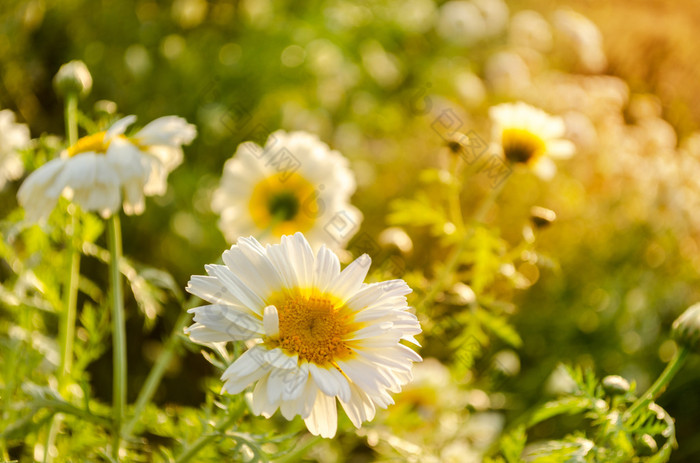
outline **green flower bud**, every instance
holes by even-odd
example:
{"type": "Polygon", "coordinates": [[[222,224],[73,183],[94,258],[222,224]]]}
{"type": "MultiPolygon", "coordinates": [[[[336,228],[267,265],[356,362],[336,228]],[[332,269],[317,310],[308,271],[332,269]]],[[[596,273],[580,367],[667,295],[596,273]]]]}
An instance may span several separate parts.
{"type": "Polygon", "coordinates": [[[673,324],[671,333],[673,338],[682,346],[692,350],[698,350],[700,347],[700,303],[696,303],[677,318],[673,324]]]}
{"type": "Polygon", "coordinates": [[[603,378],[602,382],[602,386],[607,395],[612,396],[618,395],[622,395],[626,393],[630,390],[630,385],[628,381],[624,378],[620,376],[616,375],[610,375],[603,378]]]}
{"type": "Polygon", "coordinates": [[[58,94],[64,97],[74,93],[84,97],[90,93],[92,86],[92,77],[86,65],[81,61],[77,60],[73,60],[61,66],[53,80],[54,87],[58,94]]]}
{"type": "Polygon", "coordinates": [[[116,114],[117,110],[117,105],[115,102],[108,100],[99,100],[94,104],[94,108],[96,112],[101,113],[108,115],[112,115],[116,114]]]}

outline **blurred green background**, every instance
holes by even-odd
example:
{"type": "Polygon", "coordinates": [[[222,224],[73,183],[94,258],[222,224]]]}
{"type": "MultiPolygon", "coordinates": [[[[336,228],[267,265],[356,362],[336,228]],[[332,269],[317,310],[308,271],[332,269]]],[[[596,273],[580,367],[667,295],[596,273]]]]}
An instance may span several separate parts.
{"type": "MultiPolygon", "coordinates": [[[[157,1],[5,0],[0,7],[0,107],[13,109],[34,135],[63,133],[62,105],[50,83],[60,65],[72,59],[83,59],[93,75],[93,91],[80,105],[90,115],[97,100],[116,101],[120,114],[137,114],[141,125],[162,115],[177,114],[198,126],[199,136],[186,151],[185,163],[170,175],[167,195],[149,200],[145,215],[124,218],[124,253],[133,259],[171,272],[181,287],[227,247],[208,204],[224,162],[244,139],[261,142],[277,128],[310,130],[349,157],[359,181],[354,203],[366,214],[362,230],[374,237],[384,228],[389,199],[413,194],[419,169],[436,164],[443,140],[431,129],[432,113],[419,110],[415,104],[428,92],[433,102],[458,107],[466,125],[488,140],[487,106],[514,98],[485,84],[485,97],[469,100],[455,85],[465,69],[483,79],[488,58],[509,46],[504,32],[465,47],[445,39],[435,31],[438,5],[428,1],[388,1],[349,3],[337,1],[298,2],[193,0],[157,1]]],[[[520,374],[502,384],[509,398],[509,418],[541,401],[551,372],[560,361],[591,366],[599,375],[620,374],[637,381],[640,389],[649,385],[674,353],[675,345],[668,340],[668,326],[683,309],[700,298],[699,231],[684,204],[659,199],[639,197],[646,184],[681,188],[681,180],[665,174],[649,157],[638,157],[639,173],[613,167],[622,147],[605,141],[601,131],[598,142],[559,169],[563,173],[548,185],[517,173],[508,184],[491,219],[499,224],[506,239],[516,240],[531,204],[553,208],[561,218],[539,236],[540,251],[558,264],[540,269],[529,290],[514,294],[517,309],[513,320],[523,339],[520,374]]],[[[646,99],[629,98],[621,103],[621,117],[631,124],[639,123],[639,105],[649,104],[675,128],[680,141],[694,132],[700,120],[698,65],[693,47],[700,4],[633,0],[618,2],[508,1],[510,15],[526,8],[538,11],[546,18],[565,2],[598,23],[608,61],[604,72],[626,81],[632,93],[657,95],[646,99]]],[[[700,453],[700,361],[695,356],[660,402],[676,418],[680,447],[671,461],[697,461],[700,453]]],[[[171,303],[152,331],[143,334],[133,299],[128,299],[130,391],[137,390],[180,308],[171,303]]],[[[181,357],[158,392],[157,401],[197,404],[202,397],[198,383],[184,380],[211,370],[198,354],[181,357]]],[[[92,370],[98,391],[110,398],[110,351],[92,370]]],[[[414,235],[415,250],[407,265],[417,267],[436,256],[429,239],[414,235]]],[[[552,53],[541,66],[579,74],[592,75],[552,53]]],[[[82,271],[96,281],[107,281],[101,265],[86,258],[82,271]]],[[[17,182],[2,191],[2,207],[13,208],[17,182]]],[[[672,146],[671,160],[697,153],[697,148],[681,152],[672,146]]],[[[464,192],[464,209],[473,210],[474,194],[464,192]]],[[[545,437],[555,432],[546,423],[535,431],[545,437]]]]}

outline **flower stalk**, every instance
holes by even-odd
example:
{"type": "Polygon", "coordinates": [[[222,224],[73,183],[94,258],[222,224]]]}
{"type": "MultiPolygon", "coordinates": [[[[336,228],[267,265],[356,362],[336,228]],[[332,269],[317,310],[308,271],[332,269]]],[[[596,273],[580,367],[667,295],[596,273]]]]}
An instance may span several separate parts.
{"type": "MultiPolygon", "coordinates": [[[[77,211],[69,205],[68,212],[71,224],[68,236],[68,244],[67,249],[70,254],[70,266],[64,292],[64,305],[59,327],[59,339],[61,351],[60,363],[58,372],[59,388],[62,392],[65,386],[66,379],[70,377],[73,360],[73,349],[75,334],[75,326],[77,314],[77,299],[80,269],[80,253],[78,241],[76,237],[78,222],[77,211]]],[[[64,112],[66,135],[69,147],[77,142],[78,135],[77,117],[78,113],[78,92],[70,92],[65,95],[64,112]]],[[[52,419],[47,438],[43,462],[48,463],[53,462],[52,451],[61,423],[61,416],[57,414],[52,419]]]]}
{"type": "Polygon", "coordinates": [[[630,408],[626,412],[628,421],[634,418],[636,414],[658,398],[665,389],[668,384],[683,366],[690,352],[689,348],[682,346],[661,374],[647,391],[634,402],[630,408]]]}
{"type": "Polygon", "coordinates": [[[112,412],[113,418],[113,456],[117,460],[121,443],[121,431],[126,403],[126,340],[123,296],[121,275],[119,269],[119,264],[122,254],[121,232],[119,214],[116,213],[110,217],[108,227],[108,240],[110,255],[110,282],[112,302],[112,330],[113,352],[113,408],[112,412]]]}
{"type": "Polygon", "coordinates": [[[192,445],[185,448],[180,456],[175,461],[175,463],[185,463],[191,460],[200,451],[212,442],[221,437],[225,431],[238,421],[241,412],[244,408],[244,402],[241,401],[241,403],[236,411],[230,415],[227,419],[218,425],[212,433],[206,434],[197,439],[192,445]]]}
{"type": "MultiPolygon", "coordinates": [[[[60,336],[62,349],[60,372],[61,380],[70,375],[72,364],[75,324],[77,313],[77,297],[80,267],[80,252],[76,237],[78,222],[77,213],[72,206],[68,211],[71,217],[71,225],[69,238],[70,268],[65,293],[65,309],[61,327],[62,332],[60,336]]],[[[66,96],[65,105],[65,111],[66,133],[69,145],[73,145],[77,140],[77,105],[78,97],[77,93],[71,93],[66,96]]]]}
{"type": "Polygon", "coordinates": [[[134,428],[138,422],[142,413],[153,397],[168,366],[173,357],[181,335],[185,326],[190,320],[191,316],[187,311],[183,311],[177,320],[169,337],[165,344],[164,348],[150,372],[142,388],[134,405],[132,415],[123,428],[122,435],[127,439],[132,433],[134,428]]]}

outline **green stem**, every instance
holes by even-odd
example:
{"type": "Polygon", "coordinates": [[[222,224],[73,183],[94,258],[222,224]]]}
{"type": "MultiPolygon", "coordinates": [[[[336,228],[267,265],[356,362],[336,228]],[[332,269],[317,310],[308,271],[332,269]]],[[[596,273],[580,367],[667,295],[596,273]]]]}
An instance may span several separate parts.
{"type": "Polygon", "coordinates": [[[112,422],[106,417],[94,414],[87,410],[82,409],[70,403],[62,401],[48,399],[41,401],[41,400],[36,403],[39,406],[48,408],[56,414],[60,413],[74,416],[98,425],[108,427],[112,422]]]}
{"type": "Polygon", "coordinates": [[[690,352],[687,347],[681,347],[674,357],[661,374],[647,391],[635,401],[626,413],[628,420],[634,419],[635,415],[642,409],[647,407],[650,403],[657,399],[659,395],[663,392],[666,386],[683,366],[690,352]]]}
{"type": "Polygon", "coordinates": [[[65,303],[65,308],[60,336],[62,348],[61,365],[59,374],[62,380],[69,376],[71,372],[73,360],[73,349],[75,333],[75,327],[77,312],[77,300],[81,257],[79,247],[75,236],[78,225],[77,210],[71,213],[71,232],[69,249],[70,251],[70,269],[66,286],[65,303]]]}
{"type": "Polygon", "coordinates": [[[110,256],[110,281],[112,301],[112,330],[113,354],[113,457],[118,460],[119,449],[121,442],[121,430],[126,402],[126,338],[123,299],[122,283],[119,265],[122,253],[121,232],[119,216],[119,212],[115,212],[109,220],[108,231],[108,236],[110,256]]]}
{"type": "Polygon", "coordinates": [[[66,133],[69,146],[75,144],[78,139],[78,127],[77,123],[78,97],[78,93],[71,93],[66,96],[64,112],[65,118],[66,133]]]}
{"type": "Polygon", "coordinates": [[[154,395],[167,368],[170,363],[179,342],[180,336],[185,326],[190,319],[190,314],[185,311],[183,311],[177,320],[167,341],[155,364],[151,370],[143,386],[135,403],[132,416],[124,426],[122,434],[126,439],[133,433],[133,429],[138,422],[143,411],[154,395]]]}
{"type": "Polygon", "coordinates": [[[175,461],[175,463],[184,463],[188,461],[205,447],[218,438],[221,437],[221,433],[225,431],[237,421],[240,414],[239,412],[235,412],[226,420],[216,427],[214,432],[202,436],[198,439],[190,446],[184,449],[182,453],[175,461]]]}
{"type": "Polygon", "coordinates": [[[273,460],[276,463],[289,463],[297,461],[306,454],[311,447],[315,445],[323,439],[319,436],[314,436],[306,441],[306,442],[292,451],[277,459],[273,460]]]}
{"type": "MultiPolygon", "coordinates": [[[[71,226],[68,238],[68,248],[70,255],[70,268],[64,294],[64,307],[59,328],[59,337],[61,349],[60,367],[58,372],[59,390],[64,390],[66,378],[70,376],[72,367],[76,317],[77,313],[77,301],[80,267],[80,253],[76,238],[76,233],[78,225],[77,211],[71,212],[70,206],[68,212],[71,217],[71,226]]],[[[66,96],[64,108],[64,117],[67,141],[70,146],[77,142],[78,134],[77,118],[78,100],[78,93],[72,93],[66,96]]],[[[44,450],[44,463],[51,463],[53,459],[51,452],[53,446],[61,424],[61,416],[57,414],[52,418],[44,450]]]]}
{"type": "MultiPolygon", "coordinates": [[[[476,229],[473,225],[466,233],[458,228],[457,232],[463,234],[456,247],[454,247],[448,256],[445,264],[436,278],[435,282],[417,306],[417,311],[420,312],[433,302],[436,296],[444,290],[450,278],[457,268],[462,253],[466,250],[468,242],[474,233],[476,229]]],[[[472,221],[478,223],[484,220],[486,215],[492,207],[506,182],[504,181],[498,187],[491,189],[488,195],[484,200],[473,216],[472,221]]],[[[458,223],[462,223],[461,214],[461,208],[452,207],[459,214],[452,220],[458,223]]],[[[458,190],[453,195],[460,195],[458,190]]],[[[459,196],[457,196],[457,201],[459,201],[459,196]]]]}

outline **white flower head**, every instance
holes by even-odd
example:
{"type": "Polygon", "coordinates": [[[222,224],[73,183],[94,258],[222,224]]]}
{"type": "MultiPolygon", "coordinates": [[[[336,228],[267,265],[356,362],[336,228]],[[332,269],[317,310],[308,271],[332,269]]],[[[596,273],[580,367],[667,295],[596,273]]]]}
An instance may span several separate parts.
{"type": "Polygon", "coordinates": [[[223,254],[224,265],[206,265],[207,276],[192,276],[186,290],[211,304],[191,309],[195,323],[186,330],[192,341],[202,344],[244,340],[255,343],[222,374],[223,391],[236,395],[255,382],[253,394],[253,413],[270,418],[278,409],[287,420],[299,414],[312,434],[333,437],[337,429],[336,397],[354,425],[359,428],[362,422],[373,419],[377,407],[385,408],[394,402],[389,392],[397,392],[412,379],[412,363],[422,360],[420,356],[399,341],[404,340],[418,344],[414,337],[421,332],[418,320],[408,309],[405,296],[412,291],[402,279],[370,284],[362,283],[370,266],[370,257],[363,255],[341,271],[338,256],[322,245],[315,256],[303,233],[283,237],[280,244],[263,246],[253,238],[242,238],[223,254]]]}
{"type": "Polygon", "coordinates": [[[526,164],[542,179],[551,179],[556,171],[556,167],[551,158],[569,158],[574,154],[575,146],[571,141],[562,138],[565,132],[565,123],[560,117],[550,115],[539,109],[522,102],[501,104],[490,108],[489,113],[492,123],[492,140],[501,147],[504,156],[509,162],[526,164]]]}
{"type": "Polygon", "coordinates": [[[196,128],[177,116],[167,116],[154,120],[131,137],[123,135],[127,128],[136,120],[136,116],[127,116],[114,123],[108,130],[84,137],[62,152],[60,157],[49,162],[28,176],[18,191],[18,202],[25,208],[27,219],[31,221],[41,221],[51,212],[59,197],[63,196],[77,203],[85,210],[98,212],[104,217],[108,217],[118,210],[122,202],[126,214],[141,214],[145,207],[144,196],[163,194],[167,186],[167,174],[182,162],[183,155],[181,145],[190,143],[196,135],[196,128]]]}
{"type": "Polygon", "coordinates": [[[0,189],[2,189],[7,181],[14,180],[20,177],[25,170],[20,157],[18,151],[28,146],[30,139],[30,133],[29,129],[26,125],[15,122],[15,114],[10,110],[0,110],[0,189]]]}
{"type": "Polygon", "coordinates": [[[269,136],[264,148],[252,142],[246,142],[239,145],[234,156],[226,162],[220,185],[213,195],[212,209],[220,214],[219,227],[230,244],[242,236],[256,235],[262,242],[275,242],[284,235],[302,231],[315,250],[322,244],[334,249],[341,249],[357,231],[362,220],[362,213],[348,202],[356,187],[355,179],[348,165],[348,160],[337,151],[332,150],[311,133],[276,131],[269,136]]]}

